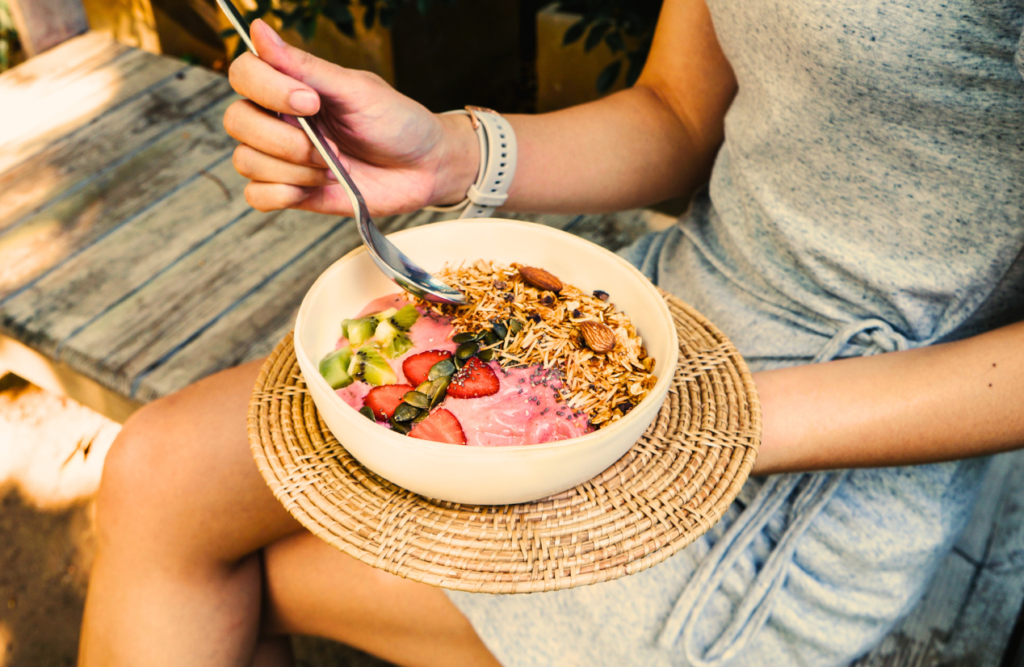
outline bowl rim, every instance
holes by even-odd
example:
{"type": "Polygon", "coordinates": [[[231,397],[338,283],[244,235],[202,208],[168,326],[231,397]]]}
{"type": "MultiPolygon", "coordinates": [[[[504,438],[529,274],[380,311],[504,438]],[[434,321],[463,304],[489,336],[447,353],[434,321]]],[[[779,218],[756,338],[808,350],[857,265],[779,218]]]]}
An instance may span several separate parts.
{"type": "MultiPolygon", "coordinates": [[[[662,373],[644,400],[661,392],[666,395],[678,365],[679,349],[678,335],[669,307],[655,285],[633,265],[617,254],[597,244],[563,230],[532,222],[499,218],[476,218],[441,221],[401,230],[385,235],[393,240],[412,233],[422,233],[428,229],[498,223],[502,226],[516,226],[535,234],[547,234],[553,237],[568,237],[613,260],[633,274],[647,292],[655,297],[659,312],[669,325],[669,357],[666,361],[666,372],[662,373]]],[[[412,439],[418,452],[431,451],[442,456],[456,455],[465,456],[506,456],[529,452],[538,453],[582,444],[610,437],[627,426],[631,419],[640,418],[639,404],[621,419],[605,428],[601,428],[577,437],[545,443],[491,447],[470,447],[410,438],[383,428],[381,435],[395,445],[407,447],[412,439]]],[[[327,282],[328,276],[338,266],[368,252],[364,244],[360,244],[327,267],[306,292],[296,316],[294,342],[295,353],[301,369],[303,360],[314,369],[318,366],[305,351],[300,332],[310,308],[313,294],[327,282]]],[[[353,415],[366,419],[341,399],[320,374],[316,373],[312,381],[353,415]]],[[[312,382],[306,377],[307,386],[312,382]]]]}

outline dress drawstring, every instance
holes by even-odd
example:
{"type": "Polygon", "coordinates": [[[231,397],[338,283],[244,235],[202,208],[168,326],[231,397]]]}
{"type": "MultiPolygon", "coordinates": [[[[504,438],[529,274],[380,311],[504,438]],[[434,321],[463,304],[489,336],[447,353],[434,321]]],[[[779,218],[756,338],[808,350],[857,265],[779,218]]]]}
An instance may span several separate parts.
{"type": "MultiPolygon", "coordinates": [[[[731,661],[761,628],[769,617],[774,603],[787,577],[789,565],[800,538],[820,511],[831,499],[846,477],[845,471],[827,473],[774,475],[768,478],[747,507],[727,529],[699,565],[670,612],[658,640],[660,647],[670,648],[681,638],[686,659],[691,667],[718,667],[731,661]],[[703,654],[698,656],[693,639],[701,614],[737,560],[795,492],[786,528],[738,606],[725,629],[703,654]]],[[[886,322],[876,319],[868,319],[846,325],[833,336],[814,359],[814,363],[828,361],[840,355],[850,343],[864,348],[864,356],[907,349],[907,340],[886,322]]]]}

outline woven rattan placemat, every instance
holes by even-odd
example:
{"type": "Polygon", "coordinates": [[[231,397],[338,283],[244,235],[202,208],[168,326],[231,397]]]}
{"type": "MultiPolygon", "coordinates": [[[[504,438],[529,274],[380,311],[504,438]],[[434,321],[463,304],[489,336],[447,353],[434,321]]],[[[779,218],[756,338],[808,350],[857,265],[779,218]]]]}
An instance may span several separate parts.
{"type": "Polygon", "coordinates": [[[428,499],[392,484],[360,465],[336,440],[319,417],[296,361],[290,334],[277,347],[262,368],[250,404],[248,428],[254,459],[274,494],[307,529],[354,558],[397,575],[449,589],[491,593],[521,593],[556,590],[615,579],[656,565],[692,542],[719,519],[749,475],[760,441],[760,408],[754,385],[743,359],[721,332],[680,300],[665,294],[679,332],[680,358],[672,387],[656,420],[634,447],[601,475],[566,492],[539,501],[507,506],[470,506],[428,499]]]}

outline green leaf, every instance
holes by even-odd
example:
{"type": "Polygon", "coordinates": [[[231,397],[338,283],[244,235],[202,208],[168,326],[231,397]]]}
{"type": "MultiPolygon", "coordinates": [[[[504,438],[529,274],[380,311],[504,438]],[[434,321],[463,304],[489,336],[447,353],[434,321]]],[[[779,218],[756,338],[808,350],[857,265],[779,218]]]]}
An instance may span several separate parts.
{"type": "Polygon", "coordinates": [[[621,31],[617,30],[611,32],[605,36],[605,42],[613,53],[618,53],[625,50],[625,45],[621,31]]]}
{"type": "Polygon", "coordinates": [[[568,28],[563,39],[563,46],[566,46],[579,40],[583,35],[588,24],[585,19],[581,19],[568,28]]]}
{"type": "Polygon", "coordinates": [[[317,16],[314,14],[306,14],[298,22],[296,28],[299,33],[305,42],[311,41],[315,35],[316,30],[317,16]]]}
{"type": "Polygon", "coordinates": [[[353,16],[350,11],[347,3],[340,0],[331,0],[326,3],[322,12],[324,16],[338,24],[344,23],[353,24],[354,20],[353,16]]]}
{"type": "Polygon", "coordinates": [[[599,94],[603,94],[609,91],[617,79],[621,70],[622,63],[621,60],[616,60],[601,71],[597,78],[596,87],[599,94]]]}
{"type": "Polygon", "coordinates": [[[589,52],[599,44],[605,34],[610,28],[610,24],[603,22],[592,27],[588,33],[584,45],[585,52],[589,52]]]}

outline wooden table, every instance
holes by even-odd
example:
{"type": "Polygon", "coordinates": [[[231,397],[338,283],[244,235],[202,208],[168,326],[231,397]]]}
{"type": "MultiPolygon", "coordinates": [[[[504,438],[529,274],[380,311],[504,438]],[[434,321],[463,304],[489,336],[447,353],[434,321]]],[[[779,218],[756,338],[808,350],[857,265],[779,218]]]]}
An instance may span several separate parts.
{"type": "MultiPolygon", "coordinates": [[[[236,98],[222,75],[113,43],[99,34],[87,32],[0,76],[0,275],[0,365],[54,391],[63,392],[120,421],[139,405],[177,390],[212,372],[266,355],[290,328],[303,294],[325,267],[360,243],[352,220],[296,211],[261,213],[249,208],[241,194],[245,182],[231,166],[234,143],[220,126],[224,109],[236,98]]],[[[946,562],[922,605],[860,665],[997,665],[1003,654],[1014,665],[1018,638],[1013,632],[1024,587],[1024,458],[1016,454],[998,458],[971,525],[946,562]]],[[[665,221],[649,210],[602,216],[521,216],[577,233],[616,249],[665,221]]],[[[385,232],[425,224],[438,216],[421,212],[381,220],[385,232]]]]}

